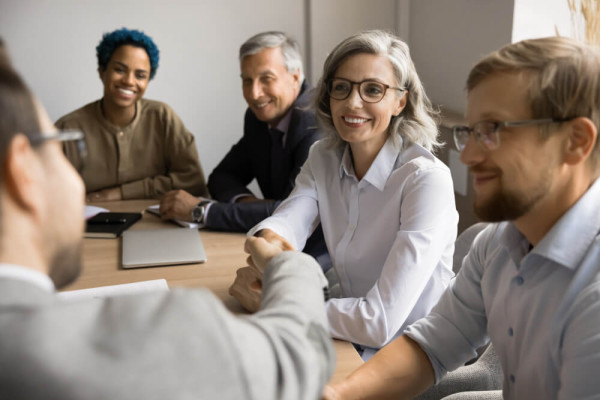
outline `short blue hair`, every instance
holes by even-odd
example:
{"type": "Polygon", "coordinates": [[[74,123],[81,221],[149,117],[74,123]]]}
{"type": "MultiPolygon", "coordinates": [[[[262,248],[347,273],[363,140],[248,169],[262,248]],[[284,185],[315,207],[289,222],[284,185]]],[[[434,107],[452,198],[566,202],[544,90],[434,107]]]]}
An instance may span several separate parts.
{"type": "Polygon", "coordinates": [[[101,70],[105,70],[112,55],[117,48],[123,45],[130,45],[145,49],[149,57],[151,70],[150,73],[150,81],[154,76],[159,66],[159,51],[152,38],[148,36],[141,31],[123,28],[104,34],[101,41],[96,48],[96,52],[98,61],[98,65],[101,70]]]}

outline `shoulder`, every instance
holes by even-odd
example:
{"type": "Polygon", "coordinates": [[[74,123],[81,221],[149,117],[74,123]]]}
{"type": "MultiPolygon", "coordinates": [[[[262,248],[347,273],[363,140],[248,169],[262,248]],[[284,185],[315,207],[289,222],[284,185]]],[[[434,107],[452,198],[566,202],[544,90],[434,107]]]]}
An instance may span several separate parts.
{"type": "Polygon", "coordinates": [[[437,171],[449,175],[450,171],[448,167],[428,150],[417,144],[413,144],[402,151],[398,158],[397,165],[398,167],[407,168],[416,173],[424,173],[428,171],[437,171]]]}
{"type": "Polygon", "coordinates": [[[167,104],[163,102],[155,100],[151,100],[143,98],[139,100],[140,108],[141,112],[145,114],[173,115],[176,115],[172,108],[167,104]]]}
{"type": "Polygon", "coordinates": [[[327,158],[331,158],[335,159],[339,161],[340,160],[344,150],[344,147],[333,147],[327,139],[318,140],[312,144],[309,150],[309,154],[308,158],[312,160],[322,159],[327,158]]]}
{"type": "Polygon", "coordinates": [[[86,105],[67,114],[58,119],[55,124],[57,127],[62,128],[71,126],[75,124],[79,124],[88,120],[95,119],[96,112],[96,108],[100,100],[95,101],[87,104],[86,105]]]}
{"type": "Polygon", "coordinates": [[[499,252],[502,252],[506,246],[504,237],[508,234],[506,230],[516,229],[508,222],[501,222],[499,223],[490,223],[479,233],[475,237],[472,243],[471,250],[472,256],[478,260],[478,264],[485,265],[495,259],[499,252]]]}

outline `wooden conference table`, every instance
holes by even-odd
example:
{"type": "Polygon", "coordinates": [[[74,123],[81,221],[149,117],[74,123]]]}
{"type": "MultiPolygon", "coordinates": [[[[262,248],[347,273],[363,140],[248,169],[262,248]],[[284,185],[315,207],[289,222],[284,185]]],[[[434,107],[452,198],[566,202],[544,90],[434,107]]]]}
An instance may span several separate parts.
{"type": "MultiPolygon", "coordinates": [[[[237,300],[228,294],[228,289],[235,277],[236,269],[246,265],[246,255],[243,251],[245,234],[216,232],[201,230],[200,234],[209,260],[205,264],[130,269],[126,271],[120,267],[121,252],[120,239],[84,239],[83,248],[83,268],[79,278],[64,290],[72,290],[166,278],[169,287],[206,287],[219,297],[230,310],[237,313],[244,313],[237,300]]],[[[349,342],[334,340],[337,359],[336,369],[332,378],[333,382],[341,380],[363,363],[361,358],[349,342]]],[[[130,200],[107,203],[95,203],[94,205],[118,212],[141,212],[153,204],[157,204],[157,200],[130,200]]],[[[156,216],[145,212],[142,219],[129,229],[183,229],[172,223],[162,221],[156,216]]]]}

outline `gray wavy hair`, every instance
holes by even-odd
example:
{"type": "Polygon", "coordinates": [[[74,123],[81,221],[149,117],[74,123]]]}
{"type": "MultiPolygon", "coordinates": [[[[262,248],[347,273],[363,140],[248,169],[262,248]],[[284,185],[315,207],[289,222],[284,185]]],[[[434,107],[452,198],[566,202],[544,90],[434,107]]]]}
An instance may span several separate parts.
{"type": "Polygon", "coordinates": [[[438,128],[434,118],[436,114],[425,92],[410,56],[409,50],[407,45],[391,33],[379,30],[371,30],[358,33],[344,40],[335,47],[325,61],[323,72],[316,89],[314,103],[317,122],[325,137],[336,147],[342,146],[345,142],[340,138],[333,124],[327,87],[328,80],[332,78],[339,67],[346,59],[354,55],[363,53],[384,56],[389,60],[392,65],[397,82],[396,86],[406,88],[408,95],[406,106],[399,116],[392,117],[388,130],[390,136],[405,147],[412,143],[416,143],[431,151],[442,145],[438,140],[438,128]]]}
{"type": "Polygon", "coordinates": [[[289,73],[294,73],[299,70],[300,76],[300,84],[304,79],[302,60],[300,49],[298,42],[284,33],[279,31],[268,31],[254,35],[241,45],[239,52],[239,59],[240,63],[247,56],[256,54],[266,48],[273,48],[280,47],[283,55],[286,68],[289,73]]]}

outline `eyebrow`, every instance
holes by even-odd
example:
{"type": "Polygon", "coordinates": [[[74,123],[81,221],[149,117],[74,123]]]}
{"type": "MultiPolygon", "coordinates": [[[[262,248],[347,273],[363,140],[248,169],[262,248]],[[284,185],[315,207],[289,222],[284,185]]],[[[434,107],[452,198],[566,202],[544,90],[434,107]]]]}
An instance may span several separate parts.
{"type": "MultiPolygon", "coordinates": [[[[268,69],[258,73],[259,78],[261,76],[271,75],[276,76],[276,73],[273,71],[269,69],[268,69]]],[[[249,79],[249,77],[244,75],[245,74],[241,73],[240,76],[243,79],[249,79]]]]}
{"type": "MultiPolygon", "coordinates": [[[[115,60],[113,62],[127,69],[129,69],[129,66],[126,64],[122,62],[115,60]]],[[[148,73],[148,71],[144,69],[137,69],[136,72],[143,72],[148,73]]]]}
{"type": "MultiPolygon", "coordinates": [[[[361,82],[375,82],[385,84],[382,80],[375,78],[366,78],[360,81],[361,82]]],[[[338,76],[333,76],[332,80],[333,79],[343,79],[348,81],[352,81],[353,80],[344,77],[338,76]]]]}

